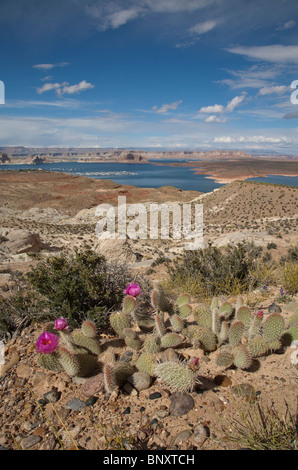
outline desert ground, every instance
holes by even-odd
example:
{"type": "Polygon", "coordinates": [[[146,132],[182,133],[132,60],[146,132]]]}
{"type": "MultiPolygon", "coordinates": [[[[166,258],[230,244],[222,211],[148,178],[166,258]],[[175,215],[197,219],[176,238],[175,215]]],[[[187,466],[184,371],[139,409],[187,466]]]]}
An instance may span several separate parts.
{"type": "MultiPolygon", "coordinates": [[[[64,374],[44,370],[37,364],[35,343],[44,326],[37,323],[25,327],[5,342],[5,364],[0,367],[0,447],[7,449],[56,450],[64,448],[94,450],[121,448],[132,449],[203,450],[235,450],[242,447],[240,443],[228,441],[224,432],[232,429],[232,423],[245,409],[252,410],[256,399],[260,398],[268,407],[273,399],[282,409],[288,404],[293,414],[297,413],[297,369],[290,360],[293,349],[289,348],[282,354],[273,354],[258,359],[251,370],[230,368],[223,370],[215,364],[213,353],[206,355],[200,350],[177,348],[171,353],[185,360],[198,357],[200,362],[199,377],[201,382],[191,394],[192,404],[188,410],[176,414],[171,408],[173,394],[156,381],[148,389],[139,391],[127,384],[116,398],[106,396],[102,386],[71,379],[64,374]],[[41,407],[40,402],[51,390],[57,394],[53,404],[45,401],[41,407]],[[73,398],[85,405],[73,406],[73,398]]],[[[27,272],[47,257],[78,248],[88,248],[105,255],[108,260],[119,260],[128,264],[132,277],[139,276],[153,283],[165,280],[167,276],[167,265],[157,262],[165,257],[172,261],[184,251],[184,240],[99,240],[94,232],[97,220],[95,209],[101,203],[116,205],[119,196],[126,196],[128,203],[184,203],[203,204],[204,222],[204,247],[211,243],[218,248],[244,241],[251,241],[267,250],[268,244],[277,247],[269,252],[276,258],[284,255],[297,244],[297,204],[298,188],[294,187],[241,181],[236,180],[210,193],[202,194],[192,191],[182,191],[172,187],[163,187],[155,190],[119,185],[109,180],[99,180],[45,171],[32,172],[0,171],[0,290],[1,297],[8,297],[14,286],[14,274],[27,272]]],[[[259,289],[250,295],[255,296],[254,309],[264,311],[268,316],[270,306],[277,302],[280,286],[272,286],[267,293],[259,289]]],[[[102,343],[110,342],[110,349],[119,360],[125,348],[112,335],[101,332],[102,343]]],[[[288,304],[279,304],[283,317],[288,318],[298,297],[294,295],[288,304]]],[[[211,175],[213,162],[204,162],[204,172],[211,175]]],[[[260,174],[265,170],[262,162],[255,173],[260,174]]],[[[216,177],[221,178],[226,170],[219,168],[216,177]]]]}

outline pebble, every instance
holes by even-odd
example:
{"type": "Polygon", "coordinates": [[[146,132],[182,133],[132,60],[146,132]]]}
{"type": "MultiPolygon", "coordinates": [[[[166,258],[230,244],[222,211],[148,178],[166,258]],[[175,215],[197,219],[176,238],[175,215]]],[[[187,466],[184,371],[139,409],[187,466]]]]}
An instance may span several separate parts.
{"type": "Polygon", "coordinates": [[[86,407],[86,403],[81,400],[75,397],[74,397],[66,403],[66,408],[67,408],[73,411],[76,410],[81,410],[86,407]]]}
{"type": "Polygon", "coordinates": [[[32,447],[41,441],[41,437],[37,435],[32,435],[25,438],[21,439],[20,444],[22,449],[24,450],[28,449],[32,447]]]}
{"type": "Polygon", "coordinates": [[[268,308],[268,313],[272,314],[273,313],[281,313],[282,311],[281,307],[275,303],[272,303],[268,308]]]}
{"type": "Polygon", "coordinates": [[[131,410],[132,409],[128,406],[124,411],[123,414],[130,414],[131,410]]]}
{"type": "Polygon", "coordinates": [[[93,396],[90,397],[85,401],[85,405],[88,406],[92,406],[96,403],[97,399],[97,397],[93,396]]]}
{"type": "Polygon", "coordinates": [[[133,352],[128,350],[120,357],[119,362],[130,362],[132,360],[133,352]]]}
{"type": "Polygon", "coordinates": [[[58,391],[57,388],[53,387],[53,389],[49,392],[45,393],[43,396],[44,400],[48,403],[52,402],[53,403],[57,402],[60,398],[61,396],[61,392],[58,391]]]}
{"type": "Polygon", "coordinates": [[[181,416],[187,413],[194,408],[195,404],[193,398],[189,395],[185,393],[178,393],[176,392],[171,395],[170,399],[171,401],[169,409],[170,415],[175,416],[181,416]]]}
{"type": "Polygon", "coordinates": [[[191,430],[189,429],[185,429],[180,432],[173,438],[171,443],[172,445],[176,445],[180,443],[185,440],[189,439],[192,435],[193,434],[191,430]]]}
{"type": "Polygon", "coordinates": [[[104,389],[104,378],[102,373],[100,373],[87,379],[83,385],[82,390],[82,392],[85,396],[90,397],[95,395],[103,391],[104,389]]]}
{"type": "Polygon", "coordinates": [[[193,434],[193,440],[194,444],[198,447],[202,447],[202,446],[208,437],[209,435],[209,433],[204,425],[200,423],[195,428],[193,434]]]}
{"type": "Polygon", "coordinates": [[[160,398],[162,395],[158,392],[154,392],[153,394],[152,392],[149,396],[149,399],[152,400],[160,398]]]}

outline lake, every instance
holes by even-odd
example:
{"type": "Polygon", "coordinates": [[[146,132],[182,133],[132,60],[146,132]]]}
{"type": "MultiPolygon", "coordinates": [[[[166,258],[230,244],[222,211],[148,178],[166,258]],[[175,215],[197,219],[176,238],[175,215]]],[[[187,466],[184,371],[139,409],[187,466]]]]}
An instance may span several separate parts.
{"type": "MultiPolygon", "coordinates": [[[[37,165],[1,165],[0,170],[7,170],[38,169],[50,171],[59,171],[75,175],[90,177],[94,179],[109,179],[119,184],[130,185],[147,188],[157,188],[163,186],[173,186],[183,190],[193,190],[205,193],[210,192],[224,185],[217,183],[212,179],[208,179],[205,175],[197,175],[190,167],[173,167],[161,164],[166,163],[177,162],[177,160],[167,160],[165,161],[159,161],[159,165],[155,165],[151,163],[146,164],[130,163],[97,163],[69,162],[49,163],[37,165]]],[[[298,177],[288,177],[275,175],[271,175],[266,178],[251,178],[250,181],[255,181],[271,183],[284,184],[294,186],[298,186],[298,177]]]]}

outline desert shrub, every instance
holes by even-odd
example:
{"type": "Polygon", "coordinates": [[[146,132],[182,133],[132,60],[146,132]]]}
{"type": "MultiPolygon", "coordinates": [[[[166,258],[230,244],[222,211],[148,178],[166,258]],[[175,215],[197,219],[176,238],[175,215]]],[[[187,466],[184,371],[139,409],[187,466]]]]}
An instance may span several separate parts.
{"type": "Polygon", "coordinates": [[[290,295],[295,295],[298,291],[298,264],[297,262],[293,262],[289,261],[291,262],[287,262],[280,268],[281,274],[281,282],[286,293],[290,295]]]}
{"type": "Polygon", "coordinates": [[[86,250],[82,252],[77,251],[73,254],[68,255],[64,253],[56,257],[51,257],[41,263],[28,274],[27,278],[30,284],[43,298],[44,306],[51,312],[55,312],[77,325],[83,318],[87,317],[94,320],[99,328],[107,324],[109,312],[118,307],[121,303],[123,296],[123,288],[130,279],[126,265],[114,263],[108,263],[104,257],[91,251],[86,250]]]}
{"type": "Polygon", "coordinates": [[[251,244],[240,243],[236,245],[230,245],[222,250],[216,247],[209,245],[207,248],[194,251],[189,251],[185,252],[181,260],[174,262],[174,267],[170,269],[170,278],[173,285],[176,283],[182,285],[184,279],[187,285],[191,282],[194,285],[198,286],[198,290],[202,290],[209,296],[224,294],[237,294],[248,289],[256,284],[256,280],[252,279],[251,272],[256,262],[256,257],[260,256],[261,250],[251,244]]]}

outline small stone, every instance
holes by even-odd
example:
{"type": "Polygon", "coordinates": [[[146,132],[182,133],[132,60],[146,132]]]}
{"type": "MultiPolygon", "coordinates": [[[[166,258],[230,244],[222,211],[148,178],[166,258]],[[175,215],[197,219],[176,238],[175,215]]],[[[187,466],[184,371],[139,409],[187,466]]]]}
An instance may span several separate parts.
{"type": "Polygon", "coordinates": [[[84,402],[79,399],[75,397],[74,397],[66,403],[66,408],[67,408],[73,411],[75,410],[79,410],[79,411],[86,407],[86,406],[85,402],[84,402]]]}
{"type": "Polygon", "coordinates": [[[162,395],[158,392],[154,392],[153,394],[152,392],[149,396],[149,399],[152,400],[160,398],[162,395]]]}
{"type": "Polygon", "coordinates": [[[44,442],[41,445],[39,449],[40,450],[53,450],[55,448],[56,444],[56,440],[54,435],[50,435],[48,439],[44,442]]]}
{"type": "Polygon", "coordinates": [[[168,348],[164,350],[161,355],[161,361],[164,362],[176,362],[179,360],[179,356],[176,351],[172,348],[168,348]]]}
{"type": "Polygon", "coordinates": [[[195,404],[193,398],[189,395],[185,393],[180,393],[176,392],[171,395],[170,399],[171,401],[169,409],[170,415],[175,416],[181,416],[187,413],[194,408],[195,404]]]}
{"type": "Polygon", "coordinates": [[[41,437],[36,435],[32,435],[25,438],[21,439],[20,444],[23,450],[28,449],[32,447],[41,441],[41,437]]]}
{"type": "Polygon", "coordinates": [[[49,392],[45,393],[43,396],[44,400],[48,401],[46,402],[49,403],[53,403],[57,402],[60,398],[61,396],[61,392],[58,391],[57,388],[53,387],[53,389],[49,392]]]}
{"type": "Polygon", "coordinates": [[[45,434],[47,431],[46,429],[42,427],[40,427],[36,428],[33,432],[33,435],[41,436],[45,434]]]}
{"type": "Polygon", "coordinates": [[[98,394],[103,391],[104,391],[104,378],[102,373],[100,373],[87,379],[84,384],[82,388],[82,392],[85,396],[90,397],[98,394]]]}
{"type": "Polygon", "coordinates": [[[128,407],[124,410],[123,414],[130,414],[131,410],[131,409],[132,408],[128,407]]]}
{"type": "Polygon", "coordinates": [[[92,406],[96,403],[97,399],[97,397],[93,396],[90,397],[85,401],[85,405],[88,406],[92,406]]]}
{"type": "Polygon", "coordinates": [[[166,409],[160,409],[155,412],[155,416],[156,416],[161,419],[167,417],[169,415],[169,411],[166,409]]]}
{"type": "Polygon", "coordinates": [[[268,313],[272,314],[273,313],[281,313],[282,311],[281,307],[275,303],[273,303],[269,306],[268,311],[268,313]]]}
{"type": "Polygon", "coordinates": [[[22,414],[22,418],[29,418],[31,416],[33,409],[33,405],[28,403],[26,403],[23,410],[21,414],[22,414]]]}
{"type": "Polygon", "coordinates": [[[194,444],[198,447],[202,447],[202,446],[208,437],[209,435],[209,433],[204,425],[200,423],[195,428],[193,434],[193,440],[194,444]]]}
{"type": "Polygon", "coordinates": [[[32,371],[32,367],[25,364],[20,364],[16,369],[16,373],[19,378],[28,378],[30,375],[32,371]]]}
{"type": "Polygon", "coordinates": [[[143,406],[141,407],[140,408],[140,412],[144,412],[145,411],[145,407],[143,406]]]}
{"type": "Polygon", "coordinates": [[[189,439],[192,434],[192,431],[189,429],[185,429],[187,430],[183,430],[176,435],[172,440],[172,444],[175,445],[179,444],[180,443],[185,440],[189,439]]]}

